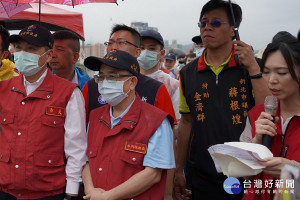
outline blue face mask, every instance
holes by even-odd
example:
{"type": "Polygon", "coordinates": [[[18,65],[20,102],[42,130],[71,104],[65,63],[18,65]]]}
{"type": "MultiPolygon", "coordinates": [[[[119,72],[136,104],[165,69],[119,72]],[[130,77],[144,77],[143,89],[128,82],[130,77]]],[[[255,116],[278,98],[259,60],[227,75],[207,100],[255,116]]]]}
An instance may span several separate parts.
{"type": "Polygon", "coordinates": [[[98,85],[98,90],[102,97],[102,99],[112,106],[114,106],[118,104],[122,101],[127,97],[130,90],[126,93],[123,92],[123,88],[124,82],[130,79],[129,77],[127,80],[123,81],[118,81],[108,80],[104,79],[104,80],[99,82],[98,85]]]}
{"type": "Polygon", "coordinates": [[[45,63],[43,66],[39,66],[38,64],[39,58],[47,53],[48,52],[46,52],[40,56],[40,55],[24,51],[14,52],[14,60],[17,70],[25,76],[31,76],[36,74],[37,73],[45,66],[46,62],[45,63]]]}
{"type": "Polygon", "coordinates": [[[196,58],[200,57],[202,54],[204,50],[204,48],[199,48],[201,49],[197,49],[196,52],[196,58]]]}
{"type": "Polygon", "coordinates": [[[153,51],[145,50],[143,50],[140,55],[137,59],[139,63],[139,64],[144,70],[148,70],[152,68],[157,65],[158,61],[157,57],[158,53],[153,51]]]}

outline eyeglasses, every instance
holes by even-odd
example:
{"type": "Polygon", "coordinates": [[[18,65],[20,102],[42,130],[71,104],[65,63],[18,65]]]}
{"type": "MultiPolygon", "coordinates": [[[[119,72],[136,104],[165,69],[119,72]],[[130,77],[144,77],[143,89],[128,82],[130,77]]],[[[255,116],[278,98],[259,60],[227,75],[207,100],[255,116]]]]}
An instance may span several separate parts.
{"type": "Polygon", "coordinates": [[[120,77],[131,77],[134,75],[126,74],[114,74],[104,75],[100,74],[102,75],[94,75],[94,79],[96,83],[98,83],[104,80],[104,79],[108,80],[115,81],[120,77]]]}
{"type": "Polygon", "coordinates": [[[209,23],[212,27],[217,28],[219,27],[223,24],[227,24],[227,22],[222,22],[218,20],[215,20],[210,22],[204,21],[202,21],[198,22],[198,27],[201,28],[205,28],[209,23]]]}
{"type": "Polygon", "coordinates": [[[103,44],[107,47],[112,45],[116,43],[118,46],[123,46],[127,44],[129,44],[137,48],[139,48],[138,46],[126,40],[120,39],[119,39],[115,41],[111,40],[107,42],[106,42],[103,44]]]}

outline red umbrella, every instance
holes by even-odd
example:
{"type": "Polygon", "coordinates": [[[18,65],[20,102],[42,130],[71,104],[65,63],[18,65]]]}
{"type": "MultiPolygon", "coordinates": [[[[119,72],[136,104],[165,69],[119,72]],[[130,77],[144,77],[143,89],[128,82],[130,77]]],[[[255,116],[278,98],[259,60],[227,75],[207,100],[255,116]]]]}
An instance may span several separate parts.
{"type": "Polygon", "coordinates": [[[49,3],[56,4],[69,5],[73,5],[71,6],[77,5],[91,3],[117,3],[117,0],[3,0],[5,1],[15,3],[17,4],[22,3],[49,3]]]}
{"type": "MultiPolygon", "coordinates": [[[[43,4],[43,12],[40,14],[42,18],[40,24],[45,27],[52,31],[62,30],[63,29],[67,29],[76,33],[84,41],[84,33],[83,20],[82,13],[78,12],[70,11],[60,8],[55,7],[47,4],[43,4]]],[[[20,30],[26,26],[38,23],[39,9],[39,5],[36,3],[31,3],[32,8],[22,11],[13,16],[9,19],[0,19],[2,24],[9,30],[20,30]]],[[[24,4],[19,4],[22,5],[24,4]]]]}
{"type": "MultiPolygon", "coordinates": [[[[77,5],[91,3],[117,3],[117,0],[1,0],[4,1],[9,2],[17,4],[30,3],[39,3],[39,13],[41,13],[41,5],[43,2],[43,4],[47,3],[54,4],[68,5],[72,6],[77,5]]],[[[39,16],[39,22],[40,20],[40,14],[39,16]]]]}
{"type": "Polygon", "coordinates": [[[31,7],[30,4],[22,4],[16,5],[15,3],[7,2],[0,1],[0,18],[9,18],[13,15],[17,14],[17,13],[22,11],[26,9],[31,7]]]}

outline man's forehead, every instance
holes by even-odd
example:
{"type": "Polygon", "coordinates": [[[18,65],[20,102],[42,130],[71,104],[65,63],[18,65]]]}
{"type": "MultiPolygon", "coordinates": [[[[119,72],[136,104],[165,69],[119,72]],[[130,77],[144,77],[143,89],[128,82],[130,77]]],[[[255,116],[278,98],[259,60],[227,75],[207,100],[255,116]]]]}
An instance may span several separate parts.
{"type": "Polygon", "coordinates": [[[226,17],[227,19],[227,13],[225,9],[221,8],[217,8],[206,12],[202,17],[202,19],[204,19],[208,17],[216,19],[224,18],[226,17]]]}
{"type": "Polygon", "coordinates": [[[115,40],[120,39],[124,39],[126,40],[131,39],[133,38],[130,32],[126,30],[120,30],[115,32],[111,35],[110,40],[112,39],[115,40]]]}

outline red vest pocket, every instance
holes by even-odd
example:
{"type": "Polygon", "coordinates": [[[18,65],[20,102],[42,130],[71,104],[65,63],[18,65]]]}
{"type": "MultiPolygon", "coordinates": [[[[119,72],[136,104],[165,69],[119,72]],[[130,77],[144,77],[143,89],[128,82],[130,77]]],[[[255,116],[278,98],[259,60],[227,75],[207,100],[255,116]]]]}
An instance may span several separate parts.
{"type": "Polygon", "coordinates": [[[0,113],[0,123],[3,124],[10,124],[14,122],[14,117],[16,116],[12,113],[8,113],[2,112],[4,113],[0,113]]]}
{"type": "Polygon", "coordinates": [[[92,147],[88,148],[87,152],[87,156],[90,158],[93,158],[97,156],[98,147],[92,147]]]}
{"type": "Polygon", "coordinates": [[[142,166],[144,157],[144,154],[135,152],[129,151],[124,150],[122,153],[121,158],[123,161],[129,164],[133,165],[142,166]]]}
{"type": "Polygon", "coordinates": [[[46,155],[42,153],[36,153],[34,156],[34,164],[37,166],[49,166],[47,167],[56,166],[60,166],[64,165],[64,157],[62,155],[54,154],[46,155]]]}
{"type": "Polygon", "coordinates": [[[42,119],[42,124],[53,127],[60,127],[64,126],[65,120],[65,118],[54,116],[42,116],[41,121],[42,119]]]}

